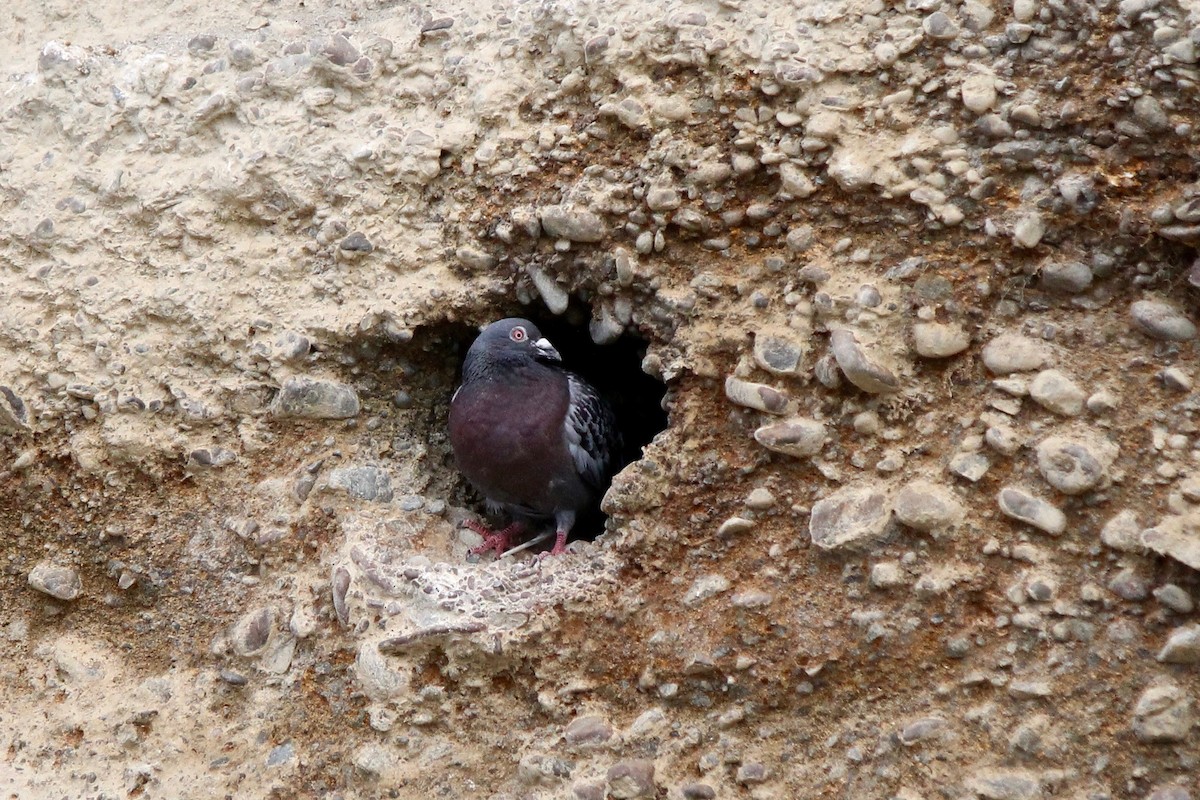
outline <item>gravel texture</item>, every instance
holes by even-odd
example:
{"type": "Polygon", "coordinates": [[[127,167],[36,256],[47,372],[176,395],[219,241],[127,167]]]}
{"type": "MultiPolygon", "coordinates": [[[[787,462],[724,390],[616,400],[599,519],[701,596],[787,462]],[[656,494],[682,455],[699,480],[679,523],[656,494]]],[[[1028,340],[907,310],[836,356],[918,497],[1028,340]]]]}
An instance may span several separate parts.
{"type": "Polygon", "coordinates": [[[6,797],[683,798],[748,797],[1177,798],[1199,791],[1200,401],[1196,396],[1200,11],[1176,0],[1012,0],[441,3],[162,2],[65,4],[17,0],[0,34],[6,76],[0,87],[0,459],[0,793],[6,797]],[[484,511],[452,468],[444,421],[465,347],[480,324],[520,311],[561,326],[666,385],[667,426],[617,478],[602,505],[609,518],[558,558],[468,559],[480,537],[460,524],[484,511]]]}

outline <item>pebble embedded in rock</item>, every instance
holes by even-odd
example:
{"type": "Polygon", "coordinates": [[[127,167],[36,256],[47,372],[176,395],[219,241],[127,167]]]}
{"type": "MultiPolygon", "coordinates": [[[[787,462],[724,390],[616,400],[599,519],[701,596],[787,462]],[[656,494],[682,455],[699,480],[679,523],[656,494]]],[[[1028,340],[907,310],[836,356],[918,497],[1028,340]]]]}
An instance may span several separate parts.
{"type": "Polygon", "coordinates": [[[1045,222],[1041,214],[1037,212],[1030,212],[1018,218],[1014,225],[1012,239],[1015,246],[1026,249],[1035,248],[1041,241],[1046,232],[1045,222]]]}
{"type": "Polygon", "coordinates": [[[679,192],[674,186],[655,185],[648,188],[645,197],[646,204],[653,211],[658,212],[673,211],[681,206],[679,192]]]}
{"type": "Polygon", "coordinates": [[[752,510],[761,511],[765,511],[771,509],[776,504],[776,498],[772,492],[764,487],[758,487],[751,491],[745,501],[745,505],[752,510]]]}
{"type": "Polygon", "coordinates": [[[810,536],[813,544],[827,551],[864,549],[884,540],[890,532],[892,512],[887,495],[880,490],[870,487],[845,487],[824,498],[813,505],[809,523],[810,536]]]}
{"type": "Polygon", "coordinates": [[[1142,553],[1146,550],[1141,541],[1142,526],[1138,522],[1135,514],[1132,510],[1126,509],[1119,512],[1105,523],[1101,530],[1100,536],[1103,544],[1118,551],[1133,553],[1142,553]]]}
{"type": "Polygon", "coordinates": [[[1195,223],[1200,222],[1200,197],[1194,197],[1185,201],[1174,207],[1173,212],[1173,217],[1181,222],[1188,223],[1195,223]]]}
{"type": "Polygon", "coordinates": [[[1028,524],[1053,536],[1061,535],[1066,530],[1066,517],[1056,506],[1019,488],[1009,486],[1001,489],[998,495],[998,503],[1001,510],[1006,516],[1028,524]]]}
{"type": "Polygon", "coordinates": [[[252,656],[263,650],[269,640],[274,624],[274,610],[270,607],[263,607],[248,612],[235,622],[230,631],[229,637],[230,643],[237,654],[241,656],[252,656]]]}
{"type": "Polygon", "coordinates": [[[907,724],[901,731],[899,735],[901,743],[907,746],[913,745],[921,741],[940,736],[949,727],[945,718],[933,716],[919,719],[907,724]]]}
{"type": "Polygon", "coordinates": [[[1043,407],[1055,413],[1065,416],[1077,416],[1082,413],[1087,394],[1065,374],[1055,369],[1048,369],[1038,373],[1030,384],[1029,389],[1030,396],[1043,407]]]}
{"type": "Polygon", "coordinates": [[[1161,520],[1156,526],[1142,530],[1140,538],[1142,545],[1159,554],[1168,556],[1195,570],[1200,570],[1200,537],[1195,536],[1193,524],[1188,517],[1173,515],[1161,520]]]}
{"type": "Polygon", "coordinates": [[[759,427],[754,434],[755,440],[764,447],[773,451],[797,457],[809,457],[819,453],[827,440],[827,433],[825,425],[817,420],[801,417],[794,417],[759,427]]]}
{"type": "Polygon", "coordinates": [[[589,333],[593,342],[601,345],[613,343],[624,333],[625,327],[614,315],[607,305],[601,305],[589,325],[589,333]]]}
{"type": "Polygon", "coordinates": [[[600,716],[588,715],[573,719],[567,726],[564,732],[564,738],[568,745],[576,746],[597,745],[608,741],[613,735],[613,728],[606,719],[600,716]]]}
{"type": "Polygon", "coordinates": [[[1092,442],[1081,439],[1077,440],[1059,436],[1049,436],[1037,445],[1037,464],[1040,472],[1047,482],[1065,494],[1072,495],[1082,494],[1102,486],[1108,481],[1108,470],[1116,454],[1116,447],[1108,443],[1092,442]]]}
{"type": "Polygon", "coordinates": [[[930,532],[952,527],[960,523],[965,515],[965,509],[955,496],[948,488],[924,480],[915,480],[902,487],[896,494],[893,500],[893,509],[898,521],[911,528],[926,532],[930,532]]]}
{"type": "Polygon", "coordinates": [[[1170,634],[1165,644],[1156,657],[1159,662],[1167,663],[1192,665],[1200,663],[1200,624],[1193,624],[1174,629],[1170,634]]]}
{"type": "Polygon", "coordinates": [[[954,659],[963,659],[970,653],[971,647],[971,640],[965,636],[957,636],[947,640],[945,647],[945,652],[948,657],[954,659]]]}
{"type": "Polygon", "coordinates": [[[1182,615],[1190,614],[1195,608],[1194,601],[1188,592],[1177,584],[1168,583],[1154,590],[1153,595],[1161,604],[1175,612],[1182,615]]]}
{"type": "Polygon", "coordinates": [[[767,371],[777,375],[792,375],[797,372],[804,352],[800,344],[791,337],[777,333],[763,331],[756,334],[754,339],[753,356],[756,364],[767,371]]]}
{"type": "Polygon", "coordinates": [[[761,608],[770,605],[774,600],[774,595],[758,590],[751,589],[733,595],[730,599],[730,604],[736,608],[761,608]]]}
{"type": "Polygon", "coordinates": [[[769,779],[770,775],[769,771],[766,766],[760,763],[750,762],[740,765],[736,774],[737,783],[747,786],[763,783],[769,779]]]}
{"type": "Polygon", "coordinates": [[[957,24],[943,11],[936,11],[925,18],[922,24],[925,32],[931,39],[947,41],[955,39],[960,32],[957,24]]]}
{"type": "Polygon", "coordinates": [[[948,467],[950,472],[974,484],[982,479],[992,465],[990,461],[983,453],[971,452],[969,453],[959,453],[951,458],[948,467]]]}
{"type": "Polygon", "coordinates": [[[1170,120],[1161,103],[1155,98],[1147,94],[1136,99],[1133,104],[1133,114],[1135,119],[1149,131],[1159,133],[1169,130],[1171,126],[1170,120]]]}
{"type": "Polygon", "coordinates": [[[1124,600],[1132,602],[1141,602],[1148,598],[1150,593],[1149,581],[1134,569],[1128,568],[1120,571],[1109,580],[1108,587],[1111,592],[1124,600]]]}
{"type": "Polygon", "coordinates": [[[82,590],[80,577],[77,571],[72,568],[55,564],[49,561],[41,561],[28,574],[27,579],[28,585],[37,591],[63,601],[71,601],[78,598],[82,590]]]}
{"type": "Polygon", "coordinates": [[[874,394],[895,392],[899,387],[899,381],[892,372],[882,365],[871,359],[864,347],[859,343],[853,333],[846,329],[835,329],[830,332],[830,349],[841,371],[851,383],[863,391],[874,394]]]}
{"type": "MultiPolygon", "coordinates": [[[[780,193],[789,196],[802,199],[810,196],[816,192],[816,186],[812,179],[799,167],[789,162],[784,162],[779,166],[780,188],[780,193]]],[[[807,236],[811,244],[812,232],[811,226],[801,225],[789,231],[786,241],[790,249],[797,251],[807,249],[807,245],[799,247],[793,246],[791,233],[801,231],[798,235],[798,240],[805,238],[804,229],[807,229],[807,236]]]]}
{"type": "Polygon", "coordinates": [[[1060,194],[1074,214],[1083,215],[1090,213],[1097,205],[1100,196],[1096,190],[1094,178],[1090,175],[1070,172],[1059,178],[1055,185],[1060,194]]]}
{"type": "Polygon", "coordinates": [[[747,381],[730,376],[725,380],[725,394],[729,400],[739,405],[772,414],[785,415],[795,410],[796,404],[786,393],[766,385],[747,381]]]}
{"type": "Polygon", "coordinates": [[[975,114],[983,114],[991,110],[997,100],[997,95],[994,77],[988,74],[973,74],[964,79],[961,88],[961,95],[964,105],[975,114]]]}
{"type": "Polygon", "coordinates": [[[353,387],[338,382],[300,377],[295,377],[285,380],[271,408],[280,416],[310,419],[345,419],[357,416],[360,410],[360,403],[357,393],[353,387]]]}
{"type": "Polygon", "coordinates": [[[1135,734],[1142,742],[1159,743],[1183,742],[1189,736],[1194,720],[1191,697],[1175,683],[1164,682],[1147,688],[1139,698],[1134,708],[1132,726],[1135,734]]]}
{"type": "Polygon", "coordinates": [[[604,219],[589,209],[574,205],[552,205],[542,207],[539,211],[539,217],[543,228],[550,236],[577,242],[590,243],[602,241],[606,232],[604,219]]]}
{"type": "Polygon", "coordinates": [[[526,270],[538,293],[546,304],[547,308],[555,315],[561,315],[567,310],[570,299],[569,293],[551,276],[543,270],[530,264],[526,270]]]}
{"type": "Polygon", "coordinates": [[[1177,367],[1168,367],[1161,371],[1158,376],[1163,385],[1167,388],[1182,393],[1186,393],[1191,391],[1193,384],[1191,376],[1185,371],[1177,367]]]}
{"type": "Polygon", "coordinates": [[[636,798],[651,798],[655,796],[656,788],[654,780],[655,770],[653,762],[645,759],[626,759],[616,763],[607,771],[606,779],[609,795],[618,800],[632,800],[636,798]]]}
{"type": "Polygon", "coordinates": [[[872,568],[870,575],[870,584],[876,588],[885,589],[903,585],[907,580],[903,569],[899,563],[894,561],[885,561],[875,564],[872,568]]]}
{"type": "Polygon", "coordinates": [[[718,538],[725,539],[750,531],[754,526],[753,520],[735,516],[727,519],[719,526],[717,533],[718,538]]]}
{"type": "Polygon", "coordinates": [[[273,341],[274,354],[281,360],[286,362],[299,361],[309,354],[312,346],[310,341],[306,336],[294,331],[283,331],[273,341]]]}
{"type": "Polygon", "coordinates": [[[716,792],[714,788],[708,784],[692,783],[681,786],[681,792],[685,800],[715,800],[716,796],[716,792]]]}
{"type": "Polygon", "coordinates": [[[215,46],[217,40],[215,36],[211,34],[200,34],[191,38],[187,44],[187,48],[190,53],[198,55],[211,51],[215,46]]]}
{"type": "Polygon", "coordinates": [[[335,35],[313,40],[309,45],[309,54],[315,56],[322,55],[332,63],[339,66],[345,66],[355,63],[362,56],[359,51],[343,34],[333,34],[335,35]]]}
{"type": "Polygon", "coordinates": [[[815,264],[807,264],[798,271],[797,276],[800,280],[815,286],[821,286],[830,280],[831,276],[827,270],[815,264]]]}
{"type": "Polygon", "coordinates": [[[1168,304],[1151,300],[1142,300],[1132,303],[1130,310],[1131,318],[1136,328],[1151,337],[1163,341],[1186,341],[1196,338],[1197,328],[1184,314],[1168,304]]]}
{"type": "Polygon", "coordinates": [[[464,245],[455,249],[455,256],[462,265],[472,270],[486,271],[494,268],[497,262],[497,258],[486,251],[472,246],[464,245]]]}
{"type": "Polygon", "coordinates": [[[990,447],[1003,455],[1011,456],[1020,450],[1022,443],[1021,439],[1012,427],[1005,425],[992,425],[985,432],[985,441],[990,447]]]}
{"type": "Polygon", "coordinates": [[[789,250],[793,252],[803,252],[809,249],[814,242],[815,233],[812,227],[807,225],[794,226],[789,230],[785,238],[785,243],[789,250]]]}
{"type": "Polygon", "coordinates": [[[836,390],[841,386],[841,372],[836,361],[831,353],[827,353],[814,364],[813,373],[820,384],[829,389],[836,390]]]}
{"type": "Polygon", "coordinates": [[[1042,265],[1040,273],[1042,286],[1050,291],[1068,294],[1076,294],[1084,291],[1091,286],[1093,275],[1092,270],[1084,263],[1077,261],[1071,261],[1061,262],[1053,261],[1042,265]]]}
{"type": "Polygon", "coordinates": [[[962,326],[956,323],[919,322],[913,325],[914,348],[918,355],[925,358],[946,358],[962,352],[970,346],[970,336],[962,326]]]}
{"type": "Polygon", "coordinates": [[[728,590],[733,585],[727,578],[718,574],[707,574],[697,578],[683,599],[683,605],[690,607],[695,607],[707,599],[728,590]]]}
{"type": "Polygon", "coordinates": [[[226,668],[223,668],[218,671],[218,677],[226,683],[232,686],[245,686],[248,682],[246,676],[234,670],[226,668]]]}
{"type": "Polygon", "coordinates": [[[983,349],[982,358],[987,369],[994,374],[1003,375],[1019,372],[1038,370],[1047,365],[1051,360],[1053,355],[1048,345],[1043,342],[1019,334],[1005,333],[990,341],[983,349]]]}
{"type": "Polygon", "coordinates": [[[340,250],[354,253],[367,254],[373,252],[374,246],[364,234],[360,232],[353,232],[342,240],[339,246],[340,250]]]}
{"type": "Polygon", "coordinates": [[[1110,391],[1106,389],[1101,389],[1093,394],[1087,399],[1086,404],[1087,410],[1094,414],[1101,414],[1116,410],[1119,401],[1116,396],[1110,391]]]}

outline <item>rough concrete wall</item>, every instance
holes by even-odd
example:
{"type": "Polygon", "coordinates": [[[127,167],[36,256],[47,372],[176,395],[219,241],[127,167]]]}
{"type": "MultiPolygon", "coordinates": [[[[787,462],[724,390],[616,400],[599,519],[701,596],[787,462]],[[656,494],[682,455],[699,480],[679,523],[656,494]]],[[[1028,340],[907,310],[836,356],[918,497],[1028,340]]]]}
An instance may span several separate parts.
{"type": "Polygon", "coordinates": [[[1200,240],[1195,123],[1200,19],[1189,4],[1143,0],[724,2],[346,3],[331,11],[293,3],[17,3],[0,37],[6,81],[0,89],[0,526],[0,790],[10,797],[669,797],[1182,797],[1196,789],[1200,558],[1194,247],[1200,240]],[[477,513],[449,463],[444,414],[469,327],[534,304],[578,318],[601,343],[630,331],[649,343],[643,369],[668,383],[669,426],[607,494],[608,532],[546,562],[470,563],[462,520],[477,513]]]}

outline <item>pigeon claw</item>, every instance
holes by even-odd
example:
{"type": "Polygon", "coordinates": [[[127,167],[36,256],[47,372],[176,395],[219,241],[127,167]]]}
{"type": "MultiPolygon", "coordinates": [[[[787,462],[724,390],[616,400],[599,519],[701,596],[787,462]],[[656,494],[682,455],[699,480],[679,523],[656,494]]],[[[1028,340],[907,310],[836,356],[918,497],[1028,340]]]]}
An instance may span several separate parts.
{"type": "Polygon", "coordinates": [[[524,526],[519,523],[515,522],[502,529],[494,531],[476,520],[470,520],[465,523],[467,527],[484,537],[483,543],[469,550],[470,555],[479,555],[491,551],[498,558],[512,547],[515,536],[521,532],[524,526]]]}
{"type": "Polygon", "coordinates": [[[555,543],[551,550],[542,552],[538,557],[541,559],[551,556],[563,555],[566,551],[566,540],[568,532],[565,530],[557,530],[555,543]]]}

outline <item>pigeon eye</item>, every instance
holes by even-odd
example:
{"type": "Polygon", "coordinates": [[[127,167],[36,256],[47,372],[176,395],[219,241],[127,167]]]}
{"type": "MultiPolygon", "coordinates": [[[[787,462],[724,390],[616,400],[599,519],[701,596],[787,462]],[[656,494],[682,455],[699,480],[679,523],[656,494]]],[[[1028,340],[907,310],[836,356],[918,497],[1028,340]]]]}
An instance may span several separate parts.
{"type": "Polygon", "coordinates": [[[527,340],[527,333],[524,327],[518,326],[513,328],[509,335],[511,339],[516,342],[521,342],[527,340]]]}

